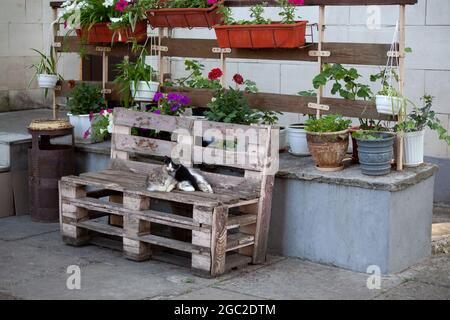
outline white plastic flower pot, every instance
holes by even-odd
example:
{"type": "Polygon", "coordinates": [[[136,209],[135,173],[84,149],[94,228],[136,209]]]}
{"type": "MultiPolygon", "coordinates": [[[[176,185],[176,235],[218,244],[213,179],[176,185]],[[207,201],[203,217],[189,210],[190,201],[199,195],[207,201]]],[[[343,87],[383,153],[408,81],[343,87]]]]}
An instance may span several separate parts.
{"type": "MultiPolygon", "coordinates": [[[[74,135],[76,142],[81,143],[90,143],[95,142],[90,138],[85,139],[85,135],[86,131],[90,130],[91,126],[91,122],[90,119],[89,114],[81,115],[73,115],[69,113],[68,112],[69,120],[72,126],[74,126],[74,135]]],[[[95,116],[99,114],[95,114],[94,116],[95,116]]]]}
{"type": "Polygon", "coordinates": [[[132,96],[135,101],[152,101],[154,96],[156,92],[158,92],[159,87],[159,83],[157,82],[150,81],[148,82],[144,81],[139,81],[135,87],[135,83],[130,83],[130,88],[132,96]]]}
{"type": "Polygon", "coordinates": [[[301,124],[294,124],[289,127],[287,131],[288,135],[289,153],[298,156],[306,156],[310,155],[306,135],[305,125],[301,124]]]}
{"type": "Polygon", "coordinates": [[[37,77],[38,84],[40,88],[50,89],[54,89],[56,85],[58,80],[58,76],[56,75],[43,74],[39,74],[37,77]]]}
{"type": "Polygon", "coordinates": [[[413,167],[418,166],[424,163],[424,139],[425,131],[405,133],[404,136],[404,165],[408,167],[413,167]]]}
{"type": "Polygon", "coordinates": [[[394,115],[398,115],[400,111],[403,104],[403,98],[389,96],[377,95],[376,98],[376,104],[377,112],[381,114],[394,115]]]}

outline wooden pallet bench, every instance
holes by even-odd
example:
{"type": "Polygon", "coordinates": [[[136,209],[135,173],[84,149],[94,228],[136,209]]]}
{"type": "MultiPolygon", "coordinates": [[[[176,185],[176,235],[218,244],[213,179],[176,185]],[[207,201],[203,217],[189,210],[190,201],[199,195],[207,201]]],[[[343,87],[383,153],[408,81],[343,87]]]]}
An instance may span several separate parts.
{"type": "Polygon", "coordinates": [[[117,108],[114,115],[114,128],[112,140],[110,169],[103,171],[65,177],[60,181],[60,221],[63,240],[68,244],[78,246],[90,243],[94,235],[100,234],[122,239],[123,254],[128,258],[137,261],[149,260],[156,248],[167,248],[190,256],[190,266],[197,273],[209,276],[217,276],[233,268],[252,263],[257,264],[265,261],[274,177],[267,169],[270,165],[271,143],[275,130],[268,126],[246,126],[200,121],[203,130],[210,129],[233,135],[231,130],[251,128],[258,131],[258,149],[248,140],[243,151],[214,149],[194,144],[198,139],[196,128],[199,121],[190,118],[165,116],[117,108]],[[209,157],[212,161],[201,160],[203,164],[239,169],[242,175],[206,172],[201,173],[212,186],[215,193],[173,191],[169,193],[147,191],[146,184],[148,173],[161,167],[161,164],[132,160],[138,156],[172,156],[172,150],[181,144],[186,148],[186,141],[191,141],[189,146],[195,153],[222,154],[225,164],[218,162],[215,155],[209,157]],[[140,137],[131,135],[132,128],[142,128],[176,133],[177,142],[140,137]],[[157,233],[158,226],[185,231],[185,237],[157,233]],[[173,210],[159,210],[155,207],[163,202],[169,204],[173,210]],[[250,154],[257,152],[257,161],[250,161],[250,154]],[[229,161],[238,157],[249,161],[229,161]]]}

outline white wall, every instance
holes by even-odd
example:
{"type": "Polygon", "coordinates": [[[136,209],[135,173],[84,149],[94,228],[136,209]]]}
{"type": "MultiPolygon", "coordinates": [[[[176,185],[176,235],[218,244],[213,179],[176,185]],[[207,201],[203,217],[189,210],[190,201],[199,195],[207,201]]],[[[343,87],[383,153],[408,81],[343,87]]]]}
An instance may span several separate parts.
{"type": "MultiPolygon", "coordinates": [[[[446,128],[450,128],[450,0],[419,0],[416,6],[407,6],[407,46],[413,48],[413,53],[407,56],[406,93],[411,100],[418,102],[420,97],[426,93],[436,96],[434,108],[439,113],[439,117],[446,128]]],[[[42,92],[34,85],[27,91],[26,86],[31,72],[24,68],[35,60],[37,56],[28,49],[32,47],[40,49],[47,47],[52,12],[48,4],[51,0],[2,0],[2,10],[0,10],[0,112],[11,109],[30,108],[45,103],[42,92]]],[[[236,72],[257,82],[259,89],[264,92],[294,94],[301,90],[312,89],[311,80],[317,72],[316,64],[307,62],[249,61],[235,59],[228,62],[228,80],[236,72]]],[[[344,7],[327,7],[326,14],[327,26],[326,41],[341,42],[391,43],[394,24],[398,18],[398,6],[381,6],[381,25],[379,30],[368,30],[366,23],[369,15],[365,6],[344,7]]],[[[60,71],[66,79],[75,79],[79,77],[79,59],[76,54],[63,54],[60,71]]],[[[450,148],[443,142],[437,140],[435,133],[427,133],[426,151],[427,155],[441,157],[450,157],[450,148]]],[[[175,37],[214,38],[214,32],[209,30],[175,30],[175,37]]],[[[318,22],[318,7],[305,7],[298,10],[300,15],[311,22],[318,22]]],[[[171,70],[176,78],[184,73],[183,61],[179,59],[172,59],[171,70]]],[[[357,66],[368,82],[368,75],[377,71],[377,67],[357,66]]],[[[281,122],[285,124],[299,121],[301,116],[290,114],[282,117],[281,122]]],[[[233,8],[237,18],[248,17],[248,8],[233,8]]],[[[275,8],[267,8],[267,13],[275,20],[279,11],[275,8]]],[[[207,69],[218,66],[218,61],[206,60],[207,69]]]]}

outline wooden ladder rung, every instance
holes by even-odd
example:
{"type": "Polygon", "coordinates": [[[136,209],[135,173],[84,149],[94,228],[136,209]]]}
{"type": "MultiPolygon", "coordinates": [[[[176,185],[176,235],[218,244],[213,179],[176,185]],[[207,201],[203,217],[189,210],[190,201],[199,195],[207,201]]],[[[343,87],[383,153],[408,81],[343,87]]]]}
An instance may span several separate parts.
{"type": "Polygon", "coordinates": [[[169,213],[152,210],[136,211],[124,208],[121,204],[99,200],[94,198],[84,197],[85,198],[71,199],[62,199],[73,205],[90,210],[98,211],[116,215],[132,214],[144,220],[160,224],[192,230],[199,230],[206,227],[194,222],[192,218],[169,213]]]}
{"type": "Polygon", "coordinates": [[[206,254],[211,250],[208,248],[195,245],[190,243],[172,239],[167,238],[153,235],[142,235],[135,239],[137,240],[151,244],[160,246],[173,249],[191,253],[200,254],[206,254]]]}
{"type": "Polygon", "coordinates": [[[254,236],[249,234],[242,233],[238,232],[240,233],[236,233],[228,235],[227,240],[227,252],[230,251],[234,250],[254,244],[254,236]]]}
{"type": "Polygon", "coordinates": [[[230,214],[228,219],[227,228],[228,229],[234,229],[239,227],[242,226],[250,225],[256,223],[257,219],[257,215],[253,214],[248,214],[236,215],[230,214]]]}
{"type": "Polygon", "coordinates": [[[95,220],[86,220],[88,221],[84,221],[76,223],[75,224],[76,226],[100,233],[115,236],[123,236],[123,229],[121,228],[111,226],[105,223],[102,223],[95,220]]]}

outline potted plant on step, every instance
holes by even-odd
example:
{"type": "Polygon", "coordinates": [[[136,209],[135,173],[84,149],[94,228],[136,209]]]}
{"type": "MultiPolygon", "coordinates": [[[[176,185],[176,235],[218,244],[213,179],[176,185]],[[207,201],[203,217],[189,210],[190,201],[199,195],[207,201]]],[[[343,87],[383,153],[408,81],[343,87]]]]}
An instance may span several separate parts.
{"type": "Polygon", "coordinates": [[[310,155],[306,135],[307,137],[307,133],[305,128],[305,124],[300,123],[298,124],[291,124],[287,130],[288,134],[289,153],[296,156],[306,156],[310,155]]]}
{"type": "Polygon", "coordinates": [[[140,0],[136,1],[124,0],[69,0],[63,3],[60,19],[69,30],[75,29],[78,37],[88,44],[124,42],[141,42],[147,40],[147,23],[145,19],[145,13],[140,0]]]}
{"type": "Polygon", "coordinates": [[[50,89],[54,89],[58,81],[59,80],[63,80],[61,76],[57,73],[57,65],[58,61],[55,54],[53,46],[51,47],[49,56],[39,50],[31,49],[39,54],[40,58],[39,62],[35,63],[29,67],[35,69],[34,77],[30,80],[30,84],[35,79],[37,79],[39,88],[50,89]]]}
{"type": "Polygon", "coordinates": [[[435,112],[431,110],[433,101],[433,96],[425,95],[422,99],[424,106],[420,108],[414,106],[413,111],[409,114],[404,122],[400,123],[395,127],[396,131],[404,131],[404,165],[410,167],[417,166],[424,163],[424,142],[425,128],[427,127],[437,132],[440,139],[446,141],[450,147],[450,137],[436,116],[435,112]]]}
{"type": "Polygon", "coordinates": [[[215,25],[221,23],[222,19],[222,15],[219,11],[219,6],[223,5],[224,0],[168,0],[143,0],[141,1],[146,11],[147,17],[150,24],[153,28],[189,28],[200,27],[211,28],[215,25]]]}
{"type": "Polygon", "coordinates": [[[97,115],[100,111],[106,107],[105,99],[102,94],[102,89],[98,86],[90,85],[85,83],[76,84],[69,94],[67,105],[70,110],[68,114],[70,122],[74,127],[74,132],[75,140],[80,143],[87,143],[98,142],[91,139],[86,139],[85,133],[91,128],[91,121],[92,117],[97,115]]]}
{"type": "Polygon", "coordinates": [[[390,173],[394,150],[393,148],[395,139],[395,133],[386,132],[368,131],[360,130],[353,133],[352,137],[358,141],[358,155],[361,166],[362,173],[371,176],[382,176],[390,173]]]}
{"type": "Polygon", "coordinates": [[[145,59],[147,54],[144,47],[137,47],[142,49],[140,54],[135,62],[126,59],[121,63],[116,66],[119,72],[119,76],[115,79],[115,83],[122,87],[122,94],[123,92],[125,106],[128,107],[130,98],[134,101],[141,102],[151,102],[155,94],[159,89],[158,74],[150,65],[146,64],[145,59]]]}
{"type": "Polygon", "coordinates": [[[235,21],[232,16],[231,11],[228,7],[221,7],[220,10],[222,12],[224,25],[214,26],[214,28],[219,46],[223,48],[298,48],[305,45],[305,38],[307,21],[298,21],[296,15],[296,6],[305,4],[303,0],[277,0],[281,8],[280,16],[282,21],[273,22],[263,17],[264,9],[263,5],[256,5],[251,8],[251,16],[253,19],[249,21],[235,21]]]}
{"type": "Polygon", "coordinates": [[[111,136],[113,128],[113,109],[101,109],[99,113],[95,115],[92,111],[89,116],[91,124],[91,128],[87,130],[84,134],[84,140],[91,138],[91,140],[100,142],[105,140],[111,136]]]}
{"type": "Polygon", "coordinates": [[[344,167],[343,163],[349,144],[349,132],[348,128],[351,122],[352,121],[343,119],[341,115],[327,115],[318,119],[310,119],[306,121],[307,141],[309,149],[316,163],[317,169],[321,171],[341,171],[344,167]]]}

